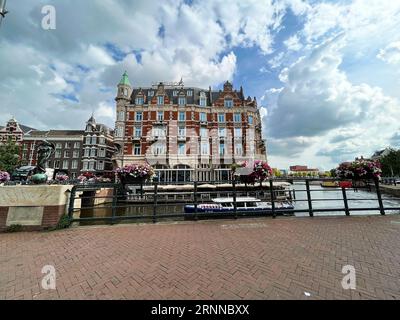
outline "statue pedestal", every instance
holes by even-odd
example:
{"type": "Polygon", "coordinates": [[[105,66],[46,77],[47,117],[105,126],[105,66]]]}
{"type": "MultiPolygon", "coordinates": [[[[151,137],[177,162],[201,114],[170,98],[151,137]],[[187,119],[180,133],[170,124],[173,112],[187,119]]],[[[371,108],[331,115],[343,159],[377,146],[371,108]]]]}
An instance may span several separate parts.
{"type": "Polygon", "coordinates": [[[0,186],[0,231],[4,231],[9,227],[13,225],[21,225],[27,230],[42,230],[56,226],[61,216],[65,213],[69,202],[70,192],[73,186],[69,185],[20,185],[16,186],[0,186]]]}

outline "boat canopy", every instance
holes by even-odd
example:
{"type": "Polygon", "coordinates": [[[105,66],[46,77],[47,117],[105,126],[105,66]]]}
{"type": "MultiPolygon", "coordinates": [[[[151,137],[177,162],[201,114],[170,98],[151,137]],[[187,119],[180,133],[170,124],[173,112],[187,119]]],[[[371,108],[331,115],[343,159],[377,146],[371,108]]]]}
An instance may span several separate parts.
{"type": "MultiPolygon", "coordinates": [[[[237,197],[236,200],[236,202],[259,202],[262,200],[252,197],[237,197]]],[[[211,200],[214,202],[217,203],[230,203],[234,202],[234,199],[232,198],[216,198],[211,200]]]]}

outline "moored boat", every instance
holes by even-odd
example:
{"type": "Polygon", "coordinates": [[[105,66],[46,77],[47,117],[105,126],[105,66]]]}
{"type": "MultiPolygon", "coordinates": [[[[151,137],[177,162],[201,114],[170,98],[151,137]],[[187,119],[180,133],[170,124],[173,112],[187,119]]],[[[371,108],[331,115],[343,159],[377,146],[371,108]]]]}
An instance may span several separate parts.
{"type": "MultiPolygon", "coordinates": [[[[237,212],[242,212],[247,214],[252,213],[259,213],[272,214],[272,206],[271,202],[265,202],[253,197],[237,197],[236,200],[236,208],[237,212]]],[[[201,214],[214,213],[226,214],[235,212],[234,199],[232,198],[214,198],[212,203],[202,203],[197,205],[197,213],[201,214]]],[[[294,206],[292,202],[288,201],[278,201],[274,202],[276,214],[293,215],[294,206]]],[[[196,212],[195,205],[189,204],[184,207],[185,214],[186,213],[192,214],[196,212]]]]}
{"type": "Polygon", "coordinates": [[[335,188],[339,187],[339,185],[337,181],[324,181],[321,183],[321,187],[330,188],[335,188]]]}

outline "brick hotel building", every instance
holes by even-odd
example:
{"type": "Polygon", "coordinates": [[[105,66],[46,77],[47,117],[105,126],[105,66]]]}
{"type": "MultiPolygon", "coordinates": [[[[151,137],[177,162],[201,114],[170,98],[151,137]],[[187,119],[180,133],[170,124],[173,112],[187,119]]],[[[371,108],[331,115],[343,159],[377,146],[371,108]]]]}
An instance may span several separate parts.
{"type": "Polygon", "coordinates": [[[114,136],[114,142],[118,150],[114,157],[116,166],[122,166],[127,164],[148,162],[155,168],[160,181],[188,181],[193,180],[204,181],[229,179],[231,163],[246,160],[266,160],[266,146],[261,133],[261,120],[256,98],[245,98],[242,87],[238,90],[234,90],[231,83],[227,81],[224,85],[222,90],[205,89],[193,87],[185,87],[182,82],[178,83],[159,83],[146,88],[132,87],[125,71],[119,84],[116,99],[116,120],[114,136]]]}

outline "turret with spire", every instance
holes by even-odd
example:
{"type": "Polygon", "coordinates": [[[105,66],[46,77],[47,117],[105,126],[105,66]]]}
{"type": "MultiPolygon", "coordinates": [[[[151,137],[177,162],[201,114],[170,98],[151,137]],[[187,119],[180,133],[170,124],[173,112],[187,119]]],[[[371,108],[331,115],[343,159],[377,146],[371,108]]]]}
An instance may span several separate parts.
{"type": "Polygon", "coordinates": [[[132,89],[127,72],[128,71],[125,71],[118,85],[118,90],[116,100],[122,99],[127,100],[129,100],[132,92],[132,89]]]}

